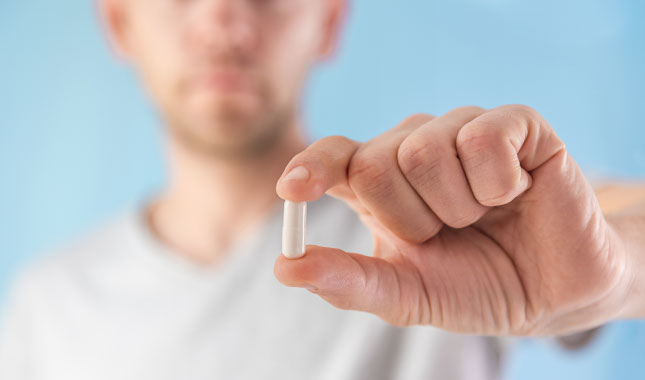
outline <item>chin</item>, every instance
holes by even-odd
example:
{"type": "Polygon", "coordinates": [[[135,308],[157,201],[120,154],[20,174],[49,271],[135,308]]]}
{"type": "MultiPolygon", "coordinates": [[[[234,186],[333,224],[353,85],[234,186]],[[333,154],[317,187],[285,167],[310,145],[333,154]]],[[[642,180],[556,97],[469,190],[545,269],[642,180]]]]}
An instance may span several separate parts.
{"type": "Polygon", "coordinates": [[[217,108],[212,109],[207,112],[195,113],[190,114],[189,122],[185,127],[192,129],[192,133],[204,140],[218,142],[235,145],[239,144],[257,134],[261,134],[261,130],[264,124],[260,114],[243,109],[228,108],[224,109],[217,108]]]}
{"type": "Polygon", "coordinates": [[[194,96],[190,100],[189,107],[195,115],[212,115],[222,117],[230,117],[230,115],[248,116],[259,113],[262,107],[262,102],[257,94],[253,93],[239,92],[233,92],[224,94],[220,93],[216,93],[202,92],[194,96]]]}
{"type": "Polygon", "coordinates": [[[193,97],[190,102],[179,114],[184,115],[175,120],[183,120],[175,125],[181,138],[197,149],[217,154],[232,155],[248,154],[262,150],[279,136],[283,118],[276,118],[277,112],[255,98],[251,100],[243,98],[228,96],[226,97],[212,97],[207,101],[206,97],[193,97]]]}
{"type": "Polygon", "coordinates": [[[209,117],[185,126],[183,137],[197,150],[224,157],[234,158],[256,156],[271,148],[279,138],[283,129],[280,124],[270,122],[267,118],[228,113],[224,116],[209,117]]]}

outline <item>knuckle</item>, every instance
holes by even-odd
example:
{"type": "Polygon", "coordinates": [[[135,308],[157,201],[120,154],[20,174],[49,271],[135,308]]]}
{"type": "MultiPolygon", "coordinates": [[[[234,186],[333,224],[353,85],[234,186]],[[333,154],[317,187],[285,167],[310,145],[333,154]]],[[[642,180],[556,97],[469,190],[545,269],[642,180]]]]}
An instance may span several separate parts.
{"type": "Polygon", "coordinates": [[[457,151],[461,154],[473,152],[480,152],[494,147],[497,141],[497,136],[492,127],[483,121],[479,121],[472,123],[462,129],[457,135],[456,144],[457,151]]]}
{"type": "Polygon", "coordinates": [[[476,119],[462,128],[458,134],[456,141],[457,151],[480,150],[483,148],[493,147],[501,142],[518,123],[526,123],[536,125],[542,124],[543,118],[534,108],[525,105],[518,104],[503,106],[487,113],[476,119]]]}
{"type": "Polygon", "coordinates": [[[486,111],[485,110],[485,109],[481,107],[477,106],[463,106],[455,109],[451,112],[454,112],[466,114],[480,114],[486,111]]]}
{"type": "Polygon", "coordinates": [[[509,105],[508,107],[511,112],[529,119],[537,119],[541,116],[540,115],[535,109],[529,106],[520,104],[517,104],[513,105],[509,105]]]}
{"type": "Polygon", "coordinates": [[[320,141],[324,143],[327,147],[328,146],[349,145],[354,143],[354,141],[344,136],[340,135],[333,135],[322,138],[320,141]]]}
{"type": "Polygon", "coordinates": [[[420,125],[428,122],[435,118],[434,117],[434,116],[428,114],[422,113],[416,113],[407,117],[399,123],[399,125],[406,124],[416,124],[420,125]]]}
{"type": "Polygon", "coordinates": [[[429,177],[433,178],[437,177],[439,172],[441,159],[448,153],[448,149],[444,147],[434,139],[408,138],[401,144],[397,153],[397,160],[403,174],[407,177],[416,179],[429,177]]]}
{"type": "Polygon", "coordinates": [[[377,186],[383,183],[389,183],[394,167],[393,159],[382,153],[372,152],[358,152],[352,159],[349,164],[348,173],[349,181],[351,186],[361,188],[377,186]]]}
{"type": "Polygon", "coordinates": [[[344,136],[338,135],[331,135],[323,138],[317,141],[308,148],[294,157],[293,161],[301,163],[309,163],[314,166],[322,163],[326,166],[331,166],[346,152],[352,149],[352,147],[356,145],[356,142],[344,136]]]}
{"type": "Polygon", "coordinates": [[[526,105],[517,104],[505,106],[500,108],[501,116],[510,121],[514,123],[525,123],[539,125],[542,121],[542,117],[538,111],[531,107],[526,105]]]}

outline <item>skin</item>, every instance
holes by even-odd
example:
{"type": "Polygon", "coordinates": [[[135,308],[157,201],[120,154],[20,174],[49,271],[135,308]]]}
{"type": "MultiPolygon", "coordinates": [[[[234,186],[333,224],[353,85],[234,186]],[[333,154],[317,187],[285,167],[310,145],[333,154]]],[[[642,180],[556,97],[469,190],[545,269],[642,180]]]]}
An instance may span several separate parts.
{"type": "MultiPolygon", "coordinates": [[[[309,245],[305,257],[295,260],[278,257],[274,273],[283,284],[307,288],[338,308],[368,311],[395,325],[425,324],[463,333],[498,335],[560,335],[587,329],[617,318],[643,317],[643,283],[638,273],[643,270],[645,215],[642,210],[624,215],[604,215],[594,191],[551,127],[535,110],[525,106],[511,105],[488,110],[475,107],[459,108],[437,118],[426,115],[413,115],[391,130],[363,144],[336,135],[318,141],[293,158],[276,188],[282,198],[305,202],[319,197],[325,192],[343,200],[355,210],[373,233],[375,246],[372,257],[331,248],[309,245]],[[302,165],[311,174],[303,178],[290,178],[287,173],[302,165]]],[[[641,203],[645,198],[641,189],[635,197],[641,203]]]]}
{"type": "Polygon", "coordinates": [[[300,101],[307,76],[313,66],[333,54],[345,7],[343,0],[102,0],[98,3],[107,34],[116,53],[135,69],[165,122],[169,183],[147,208],[150,227],[160,240],[180,254],[203,265],[217,265],[231,246],[260,226],[279,199],[274,190],[275,184],[289,159],[305,148],[307,139],[300,118],[300,101]]]}
{"type": "MultiPolygon", "coordinates": [[[[369,311],[396,325],[427,324],[467,333],[541,335],[577,331],[617,318],[643,316],[643,305],[637,302],[644,289],[636,274],[643,266],[643,212],[603,212],[595,194],[554,132],[536,111],[524,106],[509,106],[488,110],[471,107],[458,109],[437,118],[416,114],[386,133],[363,144],[338,136],[322,139],[307,148],[299,113],[302,92],[310,69],[333,52],[344,14],[344,0],[163,0],[102,0],[99,4],[114,49],[135,68],[166,124],[170,174],[167,188],[147,206],[148,224],[157,237],[179,254],[202,265],[217,265],[231,245],[262,224],[269,210],[279,201],[273,187],[282,199],[315,200],[325,192],[348,203],[372,231],[376,245],[373,257],[310,245],[304,258],[290,261],[279,255],[274,273],[285,285],[306,287],[339,308],[369,311]],[[309,169],[299,178],[286,178],[290,170],[301,165],[309,169]]],[[[618,210],[636,210],[623,203],[618,210]]]]}

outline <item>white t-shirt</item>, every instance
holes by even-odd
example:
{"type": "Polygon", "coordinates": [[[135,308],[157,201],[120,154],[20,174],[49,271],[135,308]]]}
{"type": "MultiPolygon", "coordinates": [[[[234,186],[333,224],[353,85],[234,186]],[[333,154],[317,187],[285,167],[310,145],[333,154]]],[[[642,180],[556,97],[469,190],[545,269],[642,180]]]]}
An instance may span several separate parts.
{"type": "MultiPolygon", "coordinates": [[[[281,250],[282,203],[276,204],[267,221],[246,240],[237,244],[217,267],[198,266],[159,243],[148,229],[141,209],[126,213],[78,243],[34,263],[20,275],[13,289],[0,330],[0,379],[112,380],[217,379],[352,379],[490,379],[498,377],[500,352],[496,339],[455,334],[425,326],[396,328],[367,313],[336,309],[305,289],[284,287],[273,276],[273,262],[281,250]]],[[[308,205],[307,243],[330,246],[367,254],[372,252],[372,236],[353,212],[341,201],[326,196],[308,205]]]]}

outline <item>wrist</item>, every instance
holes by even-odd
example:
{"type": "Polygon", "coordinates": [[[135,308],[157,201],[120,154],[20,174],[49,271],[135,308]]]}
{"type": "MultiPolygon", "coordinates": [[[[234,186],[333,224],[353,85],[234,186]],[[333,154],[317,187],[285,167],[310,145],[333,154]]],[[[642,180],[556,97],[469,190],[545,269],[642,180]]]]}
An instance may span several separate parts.
{"type": "Polygon", "coordinates": [[[613,250],[615,255],[623,257],[624,267],[622,276],[615,295],[616,305],[614,319],[630,319],[645,318],[645,215],[641,214],[626,214],[610,215],[606,217],[614,237],[613,250]]]}

